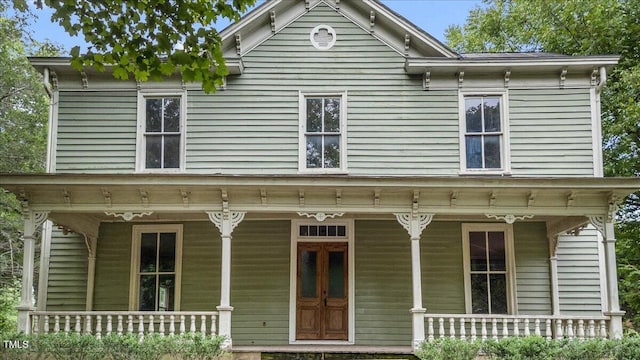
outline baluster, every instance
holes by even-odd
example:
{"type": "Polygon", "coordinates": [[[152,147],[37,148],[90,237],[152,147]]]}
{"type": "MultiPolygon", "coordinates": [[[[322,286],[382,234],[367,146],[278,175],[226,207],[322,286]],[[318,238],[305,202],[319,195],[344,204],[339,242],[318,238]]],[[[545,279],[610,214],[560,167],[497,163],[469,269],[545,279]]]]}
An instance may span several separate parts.
{"type": "Polygon", "coordinates": [[[439,318],[439,338],[444,338],[445,336],[444,331],[445,333],[444,324],[444,318],[439,318]]]}
{"type": "Polygon", "coordinates": [[[112,315],[107,315],[107,319],[106,336],[111,335],[113,328],[112,319],[112,315]]]}
{"type": "Polygon", "coordinates": [[[207,317],[203,315],[200,315],[200,332],[203,336],[206,335],[207,335],[207,317]]]}
{"type": "Polygon", "coordinates": [[[487,334],[486,320],[487,319],[483,318],[481,320],[481,331],[482,341],[487,340],[488,337],[487,334]]]}
{"type": "Polygon", "coordinates": [[[492,320],[492,332],[491,330],[492,338],[495,340],[499,339],[498,338],[497,321],[497,320],[498,319],[494,318],[492,320]]]}
{"type": "Polygon", "coordinates": [[[170,316],[169,335],[173,336],[175,333],[175,317],[174,315],[170,315],[170,316]]]}
{"type": "Polygon", "coordinates": [[[562,319],[556,319],[556,332],[555,337],[556,339],[560,339],[563,338],[563,333],[562,329],[563,327],[563,323],[562,319]]]}
{"type": "Polygon", "coordinates": [[[470,328],[471,340],[473,341],[477,340],[476,324],[476,320],[475,318],[471,318],[470,323],[470,328]]]}
{"type": "Polygon", "coordinates": [[[588,336],[591,340],[592,339],[596,337],[595,325],[595,321],[593,319],[588,321],[588,336]]]}
{"type": "Polygon", "coordinates": [[[44,329],[43,329],[45,334],[48,334],[49,332],[49,328],[50,326],[49,321],[49,317],[48,315],[44,315],[44,329]]]}
{"type": "Polygon", "coordinates": [[[96,332],[95,330],[96,336],[99,340],[100,339],[102,335],[101,333],[102,331],[102,317],[101,315],[97,315],[96,318],[96,332]]]}
{"type": "Polygon", "coordinates": [[[566,328],[566,336],[570,339],[574,339],[575,336],[574,335],[573,320],[572,319],[568,319],[567,321],[566,328]]]}
{"type": "Polygon", "coordinates": [[[545,326],[546,338],[547,340],[551,340],[552,336],[551,321],[551,319],[546,319],[545,322],[545,326]]]}
{"type": "Polygon", "coordinates": [[[428,326],[427,333],[429,342],[434,340],[434,334],[433,321],[433,317],[428,317],[428,326]]]}
{"type": "Polygon", "coordinates": [[[160,315],[159,333],[161,337],[165,335],[165,319],[164,315],[160,315]]]}
{"type": "Polygon", "coordinates": [[[75,317],[75,327],[74,329],[76,334],[81,334],[81,316],[77,315],[75,317]]]}
{"type": "Polygon", "coordinates": [[[466,337],[465,318],[460,318],[459,323],[460,327],[459,329],[460,339],[465,340],[466,338],[466,337]]]}
{"type": "Polygon", "coordinates": [[[509,319],[505,318],[503,320],[503,325],[502,334],[503,338],[507,338],[509,336],[508,325],[508,320],[509,319]]]}
{"type": "Polygon", "coordinates": [[[196,317],[195,315],[191,315],[190,318],[190,331],[193,335],[195,333],[196,329],[196,317]]]}
{"type": "Polygon", "coordinates": [[[127,332],[130,334],[134,333],[133,332],[133,317],[132,315],[128,315],[127,332]]]}
{"type": "Polygon", "coordinates": [[[217,318],[216,314],[212,314],[211,317],[211,330],[210,332],[211,336],[215,336],[217,332],[216,324],[217,322],[217,318]]]}
{"type": "Polygon", "coordinates": [[[578,320],[577,332],[577,336],[580,340],[584,340],[585,338],[584,320],[580,319],[581,320],[578,320]]]}
{"type": "Polygon", "coordinates": [[[144,335],[144,319],[143,315],[138,315],[138,334],[139,338],[142,338],[144,335]]]}
{"type": "Polygon", "coordinates": [[[85,334],[91,334],[92,332],[92,320],[91,315],[86,314],[85,329],[85,334]]]}
{"type": "Polygon", "coordinates": [[[524,321],[524,336],[530,336],[530,320],[527,318],[525,318],[524,321]]]}
{"type": "Polygon", "coordinates": [[[607,337],[606,322],[605,320],[604,320],[600,320],[600,337],[604,339],[608,338],[607,337]]]}
{"type": "Polygon", "coordinates": [[[449,321],[449,334],[451,339],[455,339],[455,320],[454,318],[450,318],[449,321]]]}
{"type": "Polygon", "coordinates": [[[54,320],[54,333],[56,333],[56,334],[60,332],[60,317],[59,315],[55,315],[54,320]]]}
{"type": "Polygon", "coordinates": [[[185,323],[185,315],[180,315],[180,328],[179,326],[180,333],[181,335],[185,334],[185,328],[186,330],[185,323]]]}
{"type": "Polygon", "coordinates": [[[117,333],[120,337],[123,333],[123,317],[122,315],[118,315],[117,333]]]}
{"type": "Polygon", "coordinates": [[[64,332],[68,335],[70,331],[70,322],[71,320],[69,315],[66,315],[65,318],[64,332]]]}
{"type": "Polygon", "coordinates": [[[40,315],[34,314],[30,314],[30,315],[32,322],[32,327],[34,335],[39,333],[39,319],[40,315]]]}
{"type": "Polygon", "coordinates": [[[518,337],[520,336],[519,325],[519,319],[515,318],[513,320],[513,336],[518,337]]]}
{"type": "Polygon", "coordinates": [[[148,333],[151,334],[153,334],[155,332],[154,325],[154,317],[153,315],[149,315],[148,333]]]}

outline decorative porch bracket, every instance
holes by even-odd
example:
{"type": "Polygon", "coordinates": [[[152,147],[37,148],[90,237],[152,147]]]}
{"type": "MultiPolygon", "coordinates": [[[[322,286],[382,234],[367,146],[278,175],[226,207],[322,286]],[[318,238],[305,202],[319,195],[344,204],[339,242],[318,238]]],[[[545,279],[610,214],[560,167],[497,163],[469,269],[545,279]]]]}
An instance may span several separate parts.
{"type": "Polygon", "coordinates": [[[29,312],[35,310],[32,297],[34,274],[35,238],[36,232],[48,217],[49,212],[36,212],[32,211],[27,208],[23,208],[24,228],[24,233],[23,268],[20,305],[17,307],[18,313],[18,331],[23,332],[26,334],[31,334],[31,325],[29,317],[29,312]]]}
{"type": "Polygon", "coordinates": [[[422,298],[421,275],[420,252],[420,245],[419,241],[423,231],[432,221],[434,214],[418,214],[413,212],[411,213],[398,213],[394,214],[397,220],[407,231],[410,236],[411,242],[412,276],[413,302],[413,307],[411,311],[413,319],[413,335],[412,344],[414,349],[417,349],[420,344],[425,340],[425,336],[424,315],[427,311],[423,307],[422,298]]]}
{"type": "Polygon", "coordinates": [[[230,304],[231,259],[231,235],[233,231],[244,218],[246,212],[229,212],[227,204],[222,212],[207,212],[209,219],[219,230],[221,234],[222,245],[221,264],[221,278],[220,305],[216,307],[219,312],[219,334],[225,337],[224,348],[231,348],[232,344],[231,333],[231,313],[234,309],[230,304]]]}

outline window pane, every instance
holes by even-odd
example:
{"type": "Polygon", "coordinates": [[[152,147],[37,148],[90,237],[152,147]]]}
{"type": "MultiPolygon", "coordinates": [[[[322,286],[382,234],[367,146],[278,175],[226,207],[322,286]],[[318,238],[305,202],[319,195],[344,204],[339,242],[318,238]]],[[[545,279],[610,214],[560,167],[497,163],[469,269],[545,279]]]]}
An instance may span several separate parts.
{"type": "Polygon", "coordinates": [[[306,101],[307,121],[306,132],[322,132],[322,99],[318,98],[307,98],[306,101]]]}
{"type": "Polygon", "coordinates": [[[316,289],[317,261],[317,251],[312,251],[302,250],[301,253],[301,297],[309,297],[314,298],[318,296],[316,289]]]}
{"type": "Polygon", "coordinates": [[[345,298],[344,283],[344,277],[345,273],[344,260],[345,253],[342,251],[337,252],[329,252],[329,271],[328,298],[345,298]]]}
{"type": "Polygon", "coordinates": [[[157,233],[144,233],[141,235],[140,260],[140,272],[152,272],[156,271],[157,242],[157,233]]]}
{"type": "Polygon", "coordinates": [[[146,168],[161,168],[161,158],[162,144],[161,146],[162,136],[146,136],[146,168]]]}
{"type": "Polygon", "coordinates": [[[180,168],[180,135],[172,135],[170,136],[164,136],[164,164],[163,168],[180,168]]]}
{"type": "Polygon", "coordinates": [[[489,313],[488,300],[487,274],[471,274],[471,281],[472,303],[472,314],[485,314],[489,313]]]}
{"type": "Polygon", "coordinates": [[[485,132],[497,132],[501,131],[500,106],[500,98],[484,98],[484,120],[485,132]]]}
{"type": "Polygon", "coordinates": [[[325,98],[324,115],[324,132],[340,132],[340,98],[325,98]]]}
{"type": "Polygon", "coordinates": [[[180,132],[180,98],[164,98],[164,132],[180,132]]]}
{"type": "Polygon", "coordinates": [[[466,132],[482,132],[482,98],[465,98],[466,125],[466,132]]]}
{"type": "Polygon", "coordinates": [[[146,99],[146,132],[160,132],[162,123],[162,99],[146,99]]]}
{"type": "Polygon", "coordinates": [[[338,236],[342,236],[340,237],[346,236],[346,226],[338,226],[337,230],[338,234],[338,236]]]}
{"type": "Polygon", "coordinates": [[[500,151],[500,136],[485,136],[484,139],[485,164],[485,168],[501,168],[500,151]]]}
{"type": "Polygon", "coordinates": [[[470,257],[471,267],[471,271],[487,271],[486,250],[486,245],[485,232],[470,232],[469,235],[470,257]]]}
{"type": "Polygon", "coordinates": [[[336,226],[328,226],[328,236],[334,237],[336,236],[337,232],[336,226]]]}
{"type": "Polygon", "coordinates": [[[490,277],[491,305],[491,314],[507,314],[507,303],[506,280],[506,275],[502,274],[491,274],[490,277]]]}
{"type": "Polygon", "coordinates": [[[306,164],[307,168],[320,168],[322,163],[321,153],[322,151],[322,136],[307,136],[306,153],[306,160],[307,158],[306,164]]]}
{"type": "Polygon", "coordinates": [[[160,236],[159,264],[159,272],[173,272],[175,269],[175,257],[176,237],[176,233],[161,233],[160,236]]]}
{"type": "Polygon", "coordinates": [[[140,278],[139,304],[139,310],[144,311],[155,311],[156,281],[156,275],[141,275],[140,278]]]}
{"type": "Polygon", "coordinates": [[[466,146],[466,168],[482,168],[482,136],[465,136],[466,146]]]}
{"type": "Polygon", "coordinates": [[[322,237],[326,237],[327,235],[327,227],[328,226],[322,225],[318,227],[318,235],[322,237]]]}
{"type": "Polygon", "coordinates": [[[158,311],[174,311],[175,283],[175,275],[159,275],[158,303],[158,311]]]}
{"type": "Polygon", "coordinates": [[[302,225],[299,230],[300,230],[299,233],[300,236],[308,236],[309,232],[308,226],[302,225]]]}
{"type": "Polygon", "coordinates": [[[506,265],[504,233],[502,232],[488,232],[489,252],[489,256],[490,270],[495,271],[506,271],[506,265]]]}
{"type": "Polygon", "coordinates": [[[340,168],[340,136],[325,136],[324,139],[325,143],[324,160],[324,168],[340,168]]]}

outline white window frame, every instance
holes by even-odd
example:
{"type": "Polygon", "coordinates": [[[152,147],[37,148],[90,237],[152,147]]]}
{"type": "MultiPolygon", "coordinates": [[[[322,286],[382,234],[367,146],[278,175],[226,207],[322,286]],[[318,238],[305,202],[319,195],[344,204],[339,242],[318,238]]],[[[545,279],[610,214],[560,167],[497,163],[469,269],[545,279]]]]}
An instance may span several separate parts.
{"type": "Polygon", "coordinates": [[[311,220],[293,219],[291,223],[290,276],[289,326],[289,343],[300,345],[351,345],[355,344],[355,248],[354,244],[355,238],[355,223],[353,219],[328,219],[322,222],[311,220]],[[344,341],[340,340],[296,340],[297,302],[297,259],[298,243],[304,242],[343,242],[347,243],[348,249],[348,314],[348,340],[344,341]],[[325,237],[315,236],[299,236],[299,228],[302,225],[342,225],[346,226],[346,236],[342,237],[336,236],[329,236],[325,237]]]}
{"type": "Polygon", "coordinates": [[[511,175],[511,159],[509,119],[509,112],[508,91],[504,89],[485,89],[481,90],[459,90],[459,113],[460,173],[462,175],[511,175]],[[500,113],[501,117],[502,132],[501,139],[501,168],[497,169],[481,169],[467,168],[466,163],[466,121],[465,98],[475,96],[496,97],[500,97],[501,105],[500,113]]]}
{"type": "Polygon", "coordinates": [[[463,261],[464,271],[465,307],[466,314],[472,314],[471,270],[470,265],[469,232],[504,232],[505,236],[506,277],[507,289],[507,313],[513,315],[518,314],[517,303],[516,273],[514,245],[513,228],[512,224],[492,223],[462,223],[462,230],[463,261]]]}
{"type": "Polygon", "coordinates": [[[347,92],[345,89],[344,91],[326,92],[317,92],[299,91],[299,173],[328,174],[346,174],[348,167],[347,160],[347,92]],[[306,98],[311,97],[341,97],[340,116],[340,168],[307,168],[306,163],[306,98]]]}
{"type": "Polygon", "coordinates": [[[154,224],[152,225],[134,225],[132,229],[132,240],[131,261],[130,278],[129,301],[129,311],[138,311],[139,307],[140,255],[141,237],[142,233],[176,233],[175,266],[175,278],[174,311],[180,311],[181,287],[182,263],[183,224],[154,224]]]}
{"type": "Polygon", "coordinates": [[[159,91],[143,90],[138,92],[137,105],[137,127],[136,150],[136,172],[147,173],[179,173],[186,171],[186,141],[187,119],[187,90],[171,91],[159,91]],[[161,98],[163,97],[180,97],[181,101],[180,118],[180,166],[177,168],[146,168],[146,138],[145,134],[146,126],[146,98],[161,98]]]}

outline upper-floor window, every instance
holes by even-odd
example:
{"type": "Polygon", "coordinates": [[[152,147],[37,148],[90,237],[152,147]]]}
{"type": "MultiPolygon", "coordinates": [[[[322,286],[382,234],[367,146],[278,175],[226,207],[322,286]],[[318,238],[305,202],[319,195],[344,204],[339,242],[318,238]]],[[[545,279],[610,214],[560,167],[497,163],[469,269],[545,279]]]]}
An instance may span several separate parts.
{"type": "Polygon", "coordinates": [[[184,169],[184,155],[185,103],[184,95],[180,93],[174,94],[140,94],[139,101],[138,146],[137,171],[179,171],[184,169]]]}
{"type": "Polygon", "coordinates": [[[342,94],[304,94],[300,93],[300,155],[299,170],[305,172],[337,172],[346,170],[346,110],[346,96],[342,94]]]}
{"type": "Polygon", "coordinates": [[[508,150],[508,135],[506,113],[505,95],[465,94],[461,96],[461,124],[462,172],[471,172],[475,171],[505,173],[509,171],[508,150]]]}

